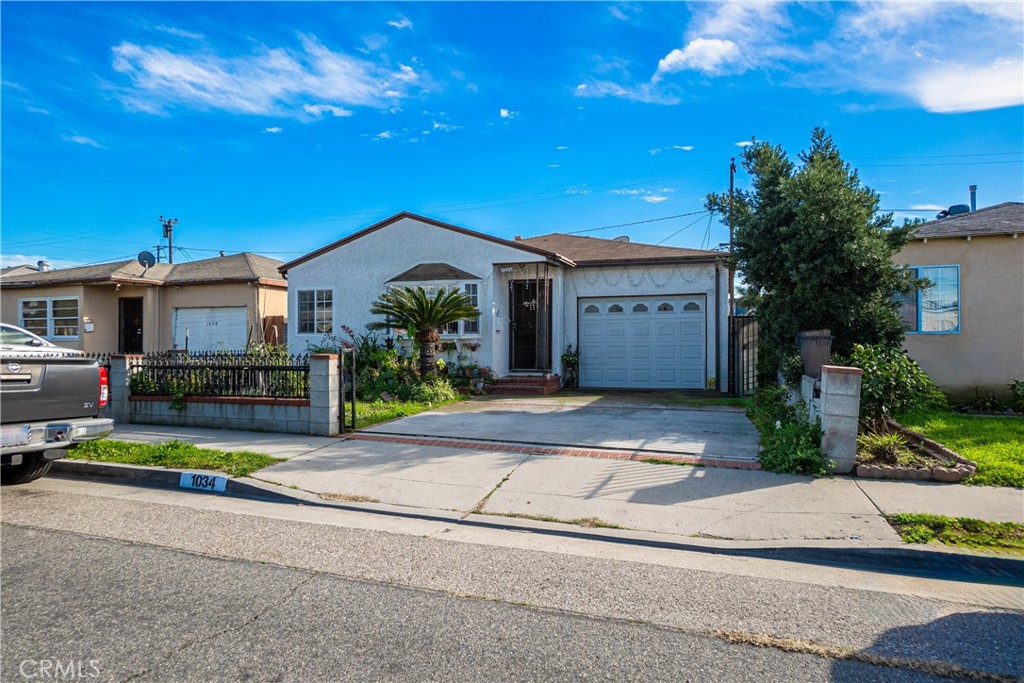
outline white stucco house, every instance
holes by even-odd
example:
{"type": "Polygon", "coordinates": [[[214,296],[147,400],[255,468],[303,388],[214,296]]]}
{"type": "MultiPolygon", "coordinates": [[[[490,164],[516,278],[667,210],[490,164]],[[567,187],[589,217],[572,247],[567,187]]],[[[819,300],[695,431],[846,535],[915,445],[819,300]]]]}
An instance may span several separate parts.
{"type": "Polygon", "coordinates": [[[612,240],[555,233],[534,238],[507,240],[403,211],[281,266],[288,282],[289,346],[298,351],[347,325],[360,334],[374,318],[369,311],[372,302],[389,286],[457,287],[470,295],[482,313],[478,320],[465,320],[442,331],[442,340],[451,341],[478,364],[490,367],[498,375],[562,373],[560,357],[570,343],[581,350],[580,385],[588,388],[701,389],[727,386],[727,271],[716,252],[633,243],[624,237],[612,240]]]}

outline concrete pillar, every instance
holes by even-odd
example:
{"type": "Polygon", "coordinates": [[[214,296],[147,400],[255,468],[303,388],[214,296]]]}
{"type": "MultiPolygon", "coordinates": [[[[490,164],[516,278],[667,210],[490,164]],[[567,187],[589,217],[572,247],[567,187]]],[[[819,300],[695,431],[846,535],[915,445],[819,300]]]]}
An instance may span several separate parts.
{"type": "Polygon", "coordinates": [[[131,375],[134,370],[133,364],[142,359],[143,355],[112,355],[109,374],[110,394],[110,404],[105,414],[113,419],[117,423],[128,424],[131,420],[131,409],[129,384],[131,375]]]}
{"type": "Polygon", "coordinates": [[[339,434],[339,419],[341,406],[340,389],[339,356],[335,354],[315,354],[310,357],[310,401],[309,434],[321,436],[333,436],[339,434]]]}
{"type": "Polygon", "coordinates": [[[863,370],[857,368],[822,365],[820,408],[823,434],[822,449],[827,458],[835,462],[833,472],[844,474],[853,470],[855,463],[859,413],[860,393],[863,370]]]}

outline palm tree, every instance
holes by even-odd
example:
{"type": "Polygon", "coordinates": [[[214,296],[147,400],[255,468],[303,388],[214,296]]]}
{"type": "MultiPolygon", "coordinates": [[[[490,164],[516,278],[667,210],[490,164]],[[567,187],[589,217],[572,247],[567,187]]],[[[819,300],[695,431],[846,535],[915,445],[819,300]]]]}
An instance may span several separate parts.
{"type": "Polygon", "coordinates": [[[374,315],[385,316],[387,320],[370,323],[367,327],[372,330],[384,330],[395,327],[415,330],[415,338],[420,347],[419,363],[421,377],[436,370],[436,346],[440,338],[439,329],[450,323],[479,316],[481,312],[472,304],[468,295],[458,290],[441,288],[432,296],[421,287],[395,287],[384,292],[371,306],[370,312],[374,315]]]}

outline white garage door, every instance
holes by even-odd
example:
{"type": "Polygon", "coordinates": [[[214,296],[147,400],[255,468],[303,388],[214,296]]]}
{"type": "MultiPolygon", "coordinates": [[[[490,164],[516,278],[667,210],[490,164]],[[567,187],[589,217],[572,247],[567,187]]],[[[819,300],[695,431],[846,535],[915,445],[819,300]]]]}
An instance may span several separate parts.
{"type": "Polygon", "coordinates": [[[704,296],[677,296],[594,298],[579,299],[580,387],[622,388],[705,389],[706,305],[704,296]]]}
{"type": "Polygon", "coordinates": [[[175,308],[173,318],[173,333],[174,349],[186,349],[186,334],[188,338],[187,349],[191,351],[237,350],[245,348],[248,337],[248,324],[246,307],[197,307],[193,308],[175,308]]]}

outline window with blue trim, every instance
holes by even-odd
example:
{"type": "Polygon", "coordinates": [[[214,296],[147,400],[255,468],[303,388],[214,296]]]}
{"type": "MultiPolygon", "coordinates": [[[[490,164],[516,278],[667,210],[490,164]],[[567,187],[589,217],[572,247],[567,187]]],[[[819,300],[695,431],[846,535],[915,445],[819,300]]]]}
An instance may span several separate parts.
{"type": "Polygon", "coordinates": [[[899,311],[906,330],[911,333],[954,334],[959,333],[959,265],[954,265],[909,267],[915,277],[928,280],[931,284],[927,288],[899,297],[899,311]]]}

